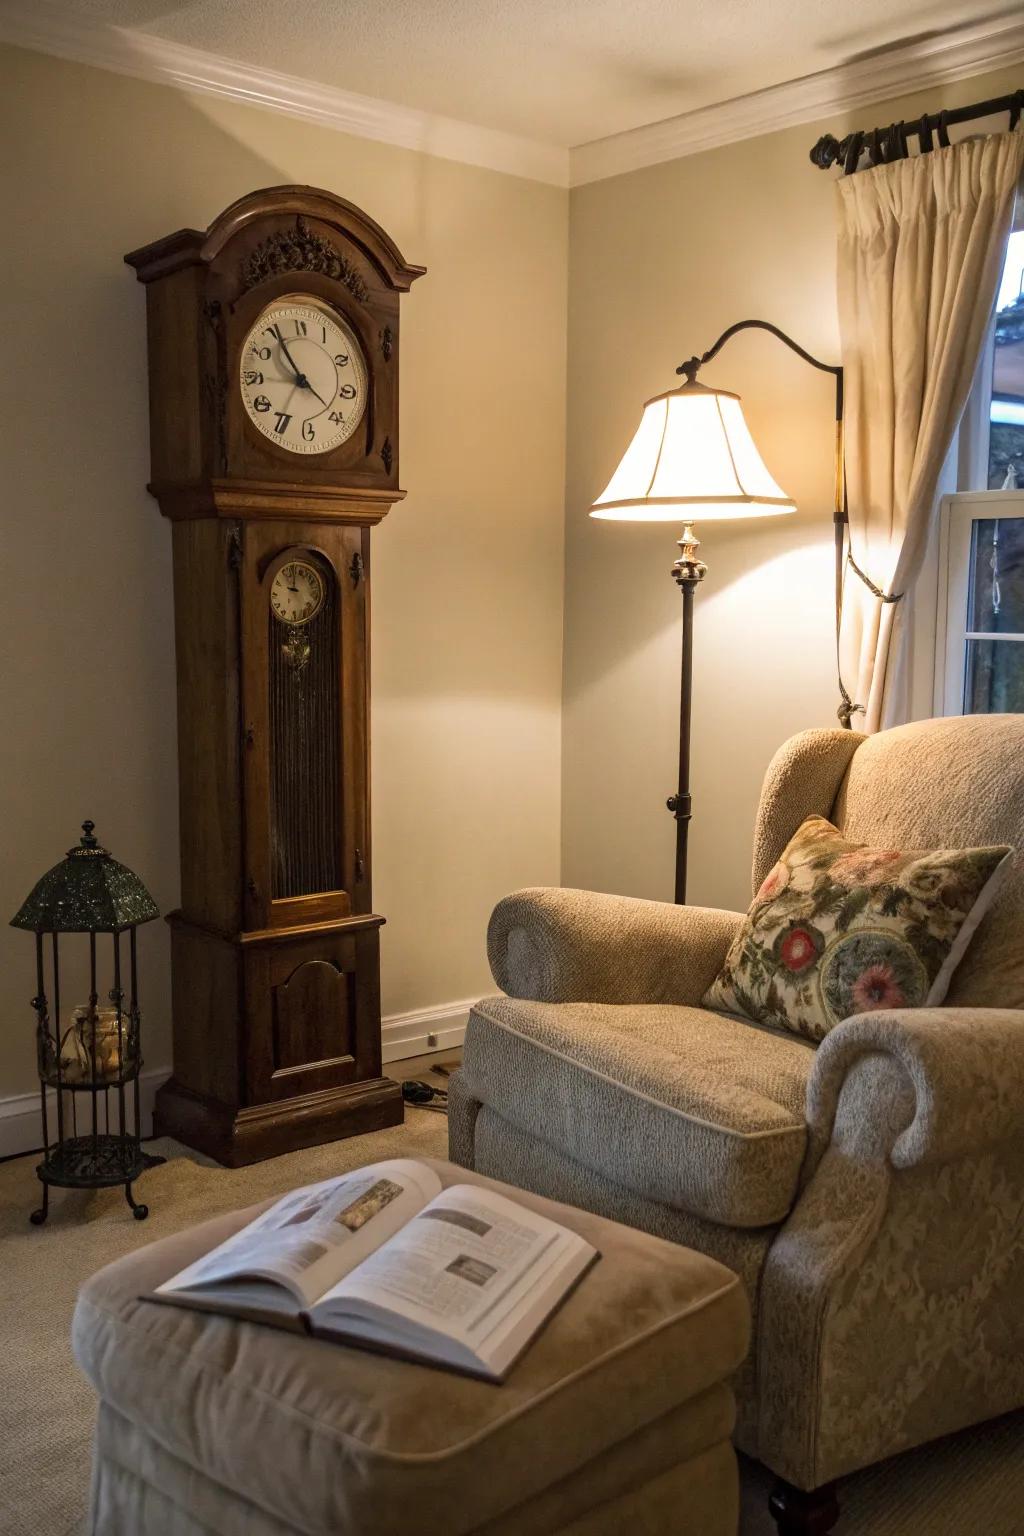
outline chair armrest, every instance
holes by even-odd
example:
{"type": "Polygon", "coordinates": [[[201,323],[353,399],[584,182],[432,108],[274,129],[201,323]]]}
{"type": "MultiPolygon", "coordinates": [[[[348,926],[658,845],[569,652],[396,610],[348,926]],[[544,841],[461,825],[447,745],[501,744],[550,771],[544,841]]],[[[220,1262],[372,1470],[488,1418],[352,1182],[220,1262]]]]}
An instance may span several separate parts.
{"type": "Polygon", "coordinates": [[[490,920],[487,939],[488,955],[495,982],[510,996],[546,1002],[668,1003],[697,1005],[720,968],[744,914],[569,889],[531,888],[513,893],[498,904],[490,920]]]}
{"type": "Polygon", "coordinates": [[[1024,1146],[1024,1010],[963,1007],[887,1010],[852,1016],[833,1029],[819,1046],[808,1087],[807,1104],[810,1144],[804,1179],[816,1165],[833,1136],[842,1097],[842,1118],[849,1124],[878,1117],[879,1076],[853,1070],[870,1059],[885,1076],[890,1105],[902,1104],[893,1118],[889,1162],[900,1169],[978,1154],[1013,1141],[1024,1146]],[[862,1096],[858,1084],[864,1084],[862,1105],[850,1104],[844,1088],[848,1080],[855,1096],[862,1096]]]}

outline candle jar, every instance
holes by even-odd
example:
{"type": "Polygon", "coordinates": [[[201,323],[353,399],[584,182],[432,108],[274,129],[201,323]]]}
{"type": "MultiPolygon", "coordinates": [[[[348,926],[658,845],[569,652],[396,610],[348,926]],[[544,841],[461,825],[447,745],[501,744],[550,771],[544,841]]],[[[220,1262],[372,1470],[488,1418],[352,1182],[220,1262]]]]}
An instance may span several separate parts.
{"type": "Polygon", "coordinates": [[[83,1040],[76,1024],[72,1023],[62,1034],[58,1045],[55,1035],[48,1030],[37,1031],[37,1055],[39,1076],[42,1082],[50,1088],[56,1087],[59,1081],[64,1087],[88,1080],[90,1076],[90,1060],[88,1046],[83,1040]]]}
{"type": "Polygon", "coordinates": [[[116,1007],[99,1007],[83,1005],[73,1010],[74,1027],[79,1038],[84,1065],[83,1075],[95,1081],[116,1081],[120,1075],[132,1077],[137,1067],[137,1036],[136,1019],[118,1011],[116,1007]]]}

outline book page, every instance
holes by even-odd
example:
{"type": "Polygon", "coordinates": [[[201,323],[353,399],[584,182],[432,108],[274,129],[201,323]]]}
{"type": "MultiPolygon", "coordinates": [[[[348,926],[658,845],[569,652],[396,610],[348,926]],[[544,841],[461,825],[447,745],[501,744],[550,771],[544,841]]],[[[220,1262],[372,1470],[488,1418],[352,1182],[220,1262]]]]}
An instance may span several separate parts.
{"type": "Polygon", "coordinates": [[[553,1270],[592,1250],[581,1238],[553,1222],[486,1189],[459,1184],[443,1190],[412,1219],[327,1292],[316,1311],[326,1320],[344,1315],[346,1303],[366,1303],[377,1313],[384,1309],[418,1326],[458,1340],[485,1357],[489,1337],[502,1331],[542,1288],[545,1292],[553,1270]]]}
{"type": "Polygon", "coordinates": [[[414,1160],[398,1159],[376,1164],[290,1192],[244,1229],[159,1287],[157,1292],[208,1289],[238,1281],[269,1281],[283,1288],[300,1306],[307,1307],[418,1213],[442,1187],[434,1171],[414,1160]]]}

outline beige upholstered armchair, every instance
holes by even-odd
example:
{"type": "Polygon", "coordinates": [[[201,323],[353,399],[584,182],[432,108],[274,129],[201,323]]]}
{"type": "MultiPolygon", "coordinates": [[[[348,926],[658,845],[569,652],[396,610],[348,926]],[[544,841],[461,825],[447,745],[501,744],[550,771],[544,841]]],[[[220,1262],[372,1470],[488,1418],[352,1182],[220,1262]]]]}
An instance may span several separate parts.
{"type": "MultiPolygon", "coordinates": [[[[860,1014],[841,1022],[819,1045],[700,1007],[742,916],[736,913],[558,889],[522,890],[498,904],[487,935],[492,971],[503,993],[475,1007],[450,1097],[451,1156],[464,1165],[692,1246],[738,1270],[750,1293],[756,1336],[739,1381],[738,1445],[779,1475],[772,1511],[784,1532],[826,1532],[838,1514],[833,1482],[854,1469],[1024,1403],[1024,856],[1020,856],[957,970],[945,1007],[860,1014]]],[[[785,744],[768,769],[755,826],[753,877],[755,890],[805,816],[824,813],[854,840],[887,847],[932,848],[1007,843],[1024,850],[1024,716],[935,719],[867,737],[829,729],[805,732],[785,744]]]]}

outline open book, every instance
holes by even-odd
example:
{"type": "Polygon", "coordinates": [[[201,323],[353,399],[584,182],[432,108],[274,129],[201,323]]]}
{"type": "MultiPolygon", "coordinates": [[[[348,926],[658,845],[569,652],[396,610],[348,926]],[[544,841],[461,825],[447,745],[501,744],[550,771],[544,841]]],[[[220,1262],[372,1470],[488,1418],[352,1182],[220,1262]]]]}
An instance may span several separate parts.
{"type": "Polygon", "coordinates": [[[291,1192],[225,1242],[163,1284],[148,1299],[231,1315],[399,1354],[499,1381],[598,1254],[581,1236],[488,1189],[464,1183],[444,1188],[433,1169],[412,1159],[382,1162],[291,1192]]]}

